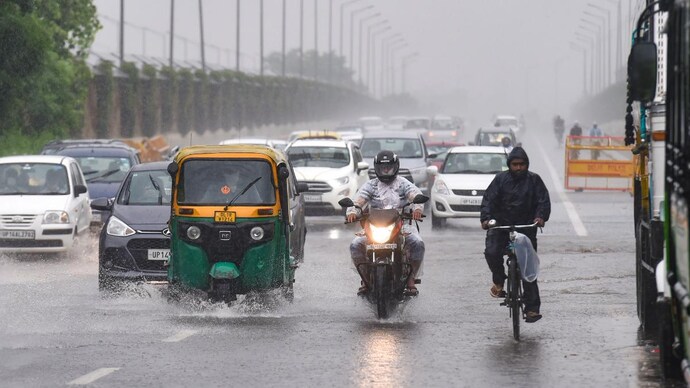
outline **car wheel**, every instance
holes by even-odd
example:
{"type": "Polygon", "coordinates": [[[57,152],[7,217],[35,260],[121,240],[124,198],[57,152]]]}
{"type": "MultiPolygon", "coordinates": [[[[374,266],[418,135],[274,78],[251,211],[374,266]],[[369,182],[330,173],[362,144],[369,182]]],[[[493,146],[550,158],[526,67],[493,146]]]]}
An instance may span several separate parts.
{"type": "Polygon", "coordinates": [[[432,229],[441,229],[446,227],[447,219],[445,218],[436,216],[432,211],[431,217],[432,223],[432,229]]]}

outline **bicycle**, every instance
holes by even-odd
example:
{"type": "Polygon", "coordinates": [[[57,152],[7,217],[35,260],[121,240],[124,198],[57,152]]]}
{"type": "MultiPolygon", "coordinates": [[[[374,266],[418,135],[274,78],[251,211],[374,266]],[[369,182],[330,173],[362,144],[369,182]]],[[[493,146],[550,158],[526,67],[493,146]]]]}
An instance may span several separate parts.
{"type": "Polygon", "coordinates": [[[520,318],[524,319],[524,303],[520,269],[516,258],[514,243],[517,236],[517,230],[531,228],[539,226],[536,222],[532,224],[524,225],[497,226],[496,220],[489,220],[489,230],[495,229],[497,230],[502,229],[509,230],[509,242],[506,248],[508,270],[506,295],[504,301],[499,304],[502,306],[507,306],[509,310],[509,315],[512,319],[513,329],[513,336],[516,341],[520,341],[520,318]]]}

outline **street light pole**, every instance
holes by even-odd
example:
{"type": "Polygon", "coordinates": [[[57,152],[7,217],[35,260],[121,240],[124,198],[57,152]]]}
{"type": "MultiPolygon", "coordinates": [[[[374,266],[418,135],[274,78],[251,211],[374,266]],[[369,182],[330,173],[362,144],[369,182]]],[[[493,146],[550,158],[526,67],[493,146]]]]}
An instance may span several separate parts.
{"type": "Polygon", "coordinates": [[[357,15],[370,9],[374,7],[370,5],[353,11],[350,16],[350,50],[349,57],[350,69],[353,70],[354,66],[354,57],[353,59],[354,51],[354,20],[357,15]]]}
{"type": "Polygon", "coordinates": [[[340,12],[339,41],[339,57],[343,57],[343,40],[344,35],[343,31],[344,19],[344,12],[345,8],[361,0],[351,0],[341,4],[340,8],[340,12]]]}
{"type": "Polygon", "coordinates": [[[119,33],[119,53],[120,67],[122,67],[124,60],[124,24],[125,26],[124,17],[124,0],[120,0],[120,10],[119,33]]]}
{"type": "MultiPolygon", "coordinates": [[[[611,22],[610,18],[611,14],[610,10],[593,4],[587,4],[593,8],[606,13],[606,24],[605,31],[606,33],[603,38],[605,39],[604,42],[606,47],[605,51],[606,69],[605,73],[607,81],[607,85],[611,83],[611,52],[612,54],[611,45],[611,22]]],[[[584,12],[593,17],[601,17],[603,21],[603,16],[584,12]]]]}
{"type": "Polygon", "coordinates": [[[260,76],[264,76],[264,1],[260,0],[260,76]]]}
{"type": "Polygon", "coordinates": [[[173,67],[174,49],[174,0],[171,0],[170,25],[170,46],[169,67],[171,68],[173,67]]]}
{"type": "Polygon", "coordinates": [[[364,35],[363,31],[363,27],[365,23],[380,16],[380,13],[376,13],[368,16],[364,18],[359,21],[359,25],[358,38],[359,38],[358,45],[358,64],[357,68],[358,76],[358,82],[361,86],[362,82],[362,49],[363,45],[362,40],[362,36],[364,35]]]}
{"type": "Polygon", "coordinates": [[[402,71],[401,80],[401,93],[404,94],[406,93],[406,89],[407,67],[407,63],[418,58],[419,53],[415,52],[416,53],[409,54],[406,56],[402,58],[402,68],[401,73],[402,71]]]}
{"type": "Polygon", "coordinates": [[[622,28],[623,30],[622,21],[622,11],[621,0],[605,0],[612,4],[616,4],[617,20],[616,53],[616,76],[618,73],[618,71],[622,71],[622,28]]]}
{"type": "Polygon", "coordinates": [[[570,48],[577,51],[581,52],[583,55],[583,66],[582,64],[583,72],[583,96],[585,96],[589,94],[587,88],[587,73],[586,69],[587,65],[587,49],[584,47],[574,42],[570,42],[570,48]]]}
{"type": "Polygon", "coordinates": [[[594,65],[597,61],[597,52],[594,45],[595,39],[591,36],[580,33],[575,33],[577,39],[581,41],[589,44],[590,48],[591,55],[590,62],[590,89],[591,94],[596,94],[598,85],[597,82],[599,78],[598,71],[597,72],[598,66],[594,65]]]}
{"type": "Polygon", "coordinates": [[[240,19],[241,21],[240,14],[240,6],[241,0],[236,0],[236,71],[239,72],[240,70],[240,19]]]}
{"type": "Polygon", "coordinates": [[[286,0],[282,0],[282,49],[281,74],[284,78],[286,74],[286,0]]]}
{"type": "Polygon", "coordinates": [[[204,0],[198,0],[199,14],[200,34],[201,58],[202,66],[202,70],[205,74],[206,70],[205,47],[204,30],[203,16],[202,1],[204,0]]]}
{"type": "Polygon", "coordinates": [[[590,26],[580,25],[580,28],[594,35],[595,40],[597,45],[597,53],[598,69],[597,84],[598,82],[597,92],[603,90],[604,86],[604,61],[603,59],[602,28],[601,26],[586,19],[581,20],[590,26]]]}
{"type": "Polygon", "coordinates": [[[314,79],[318,81],[318,62],[319,58],[318,43],[318,0],[314,0],[314,79]]]}
{"type": "Polygon", "coordinates": [[[385,92],[386,71],[387,67],[387,55],[389,47],[389,43],[394,44],[397,42],[404,40],[399,32],[383,39],[381,43],[381,58],[380,81],[380,85],[379,92],[381,97],[383,97],[385,92]]]}
{"type": "MultiPolygon", "coordinates": [[[[602,60],[602,74],[603,76],[602,81],[604,87],[608,86],[609,82],[609,59],[608,59],[610,51],[609,47],[607,45],[608,38],[606,18],[602,15],[595,14],[585,11],[585,15],[596,18],[600,21],[600,25],[589,20],[589,23],[593,26],[600,28],[601,34],[602,60]]],[[[587,22],[589,19],[582,19],[583,22],[587,22]]]]}
{"type": "Polygon", "coordinates": [[[395,55],[398,50],[408,47],[407,43],[401,40],[398,44],[394,45],[390,48],[390,94],[395,95],[396,90],[395,83],[395,55]]]}
{"type": "Polygon", "coordinates": [[[300,46],[299,53],[300,51],[299,58],[299,72],[300,78],[304,78],[304,60],[303,56],[304,52],[303,48],[304,26],[303,27],[304,21],[304,0],[300,0],[300,23],[299,34],[300,46]]]}
{"type": "MultiPolygon", "coordinates": [[[[368,40],[367,57],[367,68],[366,79],[365,83],[372,93],[374,92],[375,82],[372,84],[371,80],[375,74],[376,40],[379,35],[390,30],[391,28],[390,26],[386,26],[381,29],[371,32],[371,35],[368,40]]],[[[386,24],[385,20],[382,24],[386,24]]]]}
{"type": "Polygon", "coordinates": [[[327,82],[332,84],[332,61],[333,57],[332,52],[332,34],[333,4],[333,0],[329,0],[329,15],[328,19],[329,19],[328,23],[329,27],[328,34],[328,69],[327,82]]]}

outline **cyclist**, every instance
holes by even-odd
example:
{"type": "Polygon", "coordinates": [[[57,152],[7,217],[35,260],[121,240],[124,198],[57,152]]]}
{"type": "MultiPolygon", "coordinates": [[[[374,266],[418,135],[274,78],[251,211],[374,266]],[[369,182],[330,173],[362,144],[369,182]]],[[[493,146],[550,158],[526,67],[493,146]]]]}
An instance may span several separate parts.
{"type": "Polygon", "coordinates": [[[561,144],[563,135],[565,130],[565,122],[563,118],[559,115],[557,115],[554,119],[554,130],[555,134],[558,144],[561,144]]]}
{"type": "MultiPolygon", "coordinates": [[[[489,229],[489,220],[494,219],[501,225],[516,225],[537,223],[541,227],[548,221],[551,209],[549,194],[547,188],[539,175],[529,171],[529,159],[523,147],[514,147],[507,159],[509,170],[498,173],[485,191],[480,210],[480,219],[483,230],[489,229]]],[[[503,254],[509,241],[509,230],[488,230],[485,242],[485,257],[492,274],[493,285],[490,290],[490,295],[496,298],[505,297],[504,284],[506,278],[503,254]]],[[[540,309],[540,300],[537,279],[533,282],[527,282],[523,280],[524,298],[524,308],[526,315],[526,322],[530,323],[535,322],[541,318],[540,309]]],[[[537,249],[536,228],[529,228],[522,231],[530,240],[535,250],[537,249]]]]}

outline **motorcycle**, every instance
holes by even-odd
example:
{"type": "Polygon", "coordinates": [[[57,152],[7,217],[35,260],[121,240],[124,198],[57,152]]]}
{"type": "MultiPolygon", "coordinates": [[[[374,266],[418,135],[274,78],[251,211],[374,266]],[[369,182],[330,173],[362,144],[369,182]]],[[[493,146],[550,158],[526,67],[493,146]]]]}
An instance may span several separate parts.
{"type": "MultiPolygon", "coordinates": [[[[357,265],[357,270],[368,291],[362,296],[376,306],[377,315],[378,319],[387,319],[398,304],[410,298],[404,292],[409,277],[413,276],[411,264],[404,254],[405,236],[402,232],[403,226],[406,221],[411,225],[413,219],[410,211],[406,211],[411,204],[421,204],[428,201],[429,197],[420,194],[413,199],[412,203],[404,206],[400,209],[370,209],[368,213],[362,215],[359,220],[363,226],[367,238],[366,243],[366,253],[367,261],[357,265]]],[[[340,206],[344,208],[356,206],[352,200],[346,197],[339,201],[340,206]]],[[[420,279],[416,279],[415,284],[421,283],[420,279]]]]}

